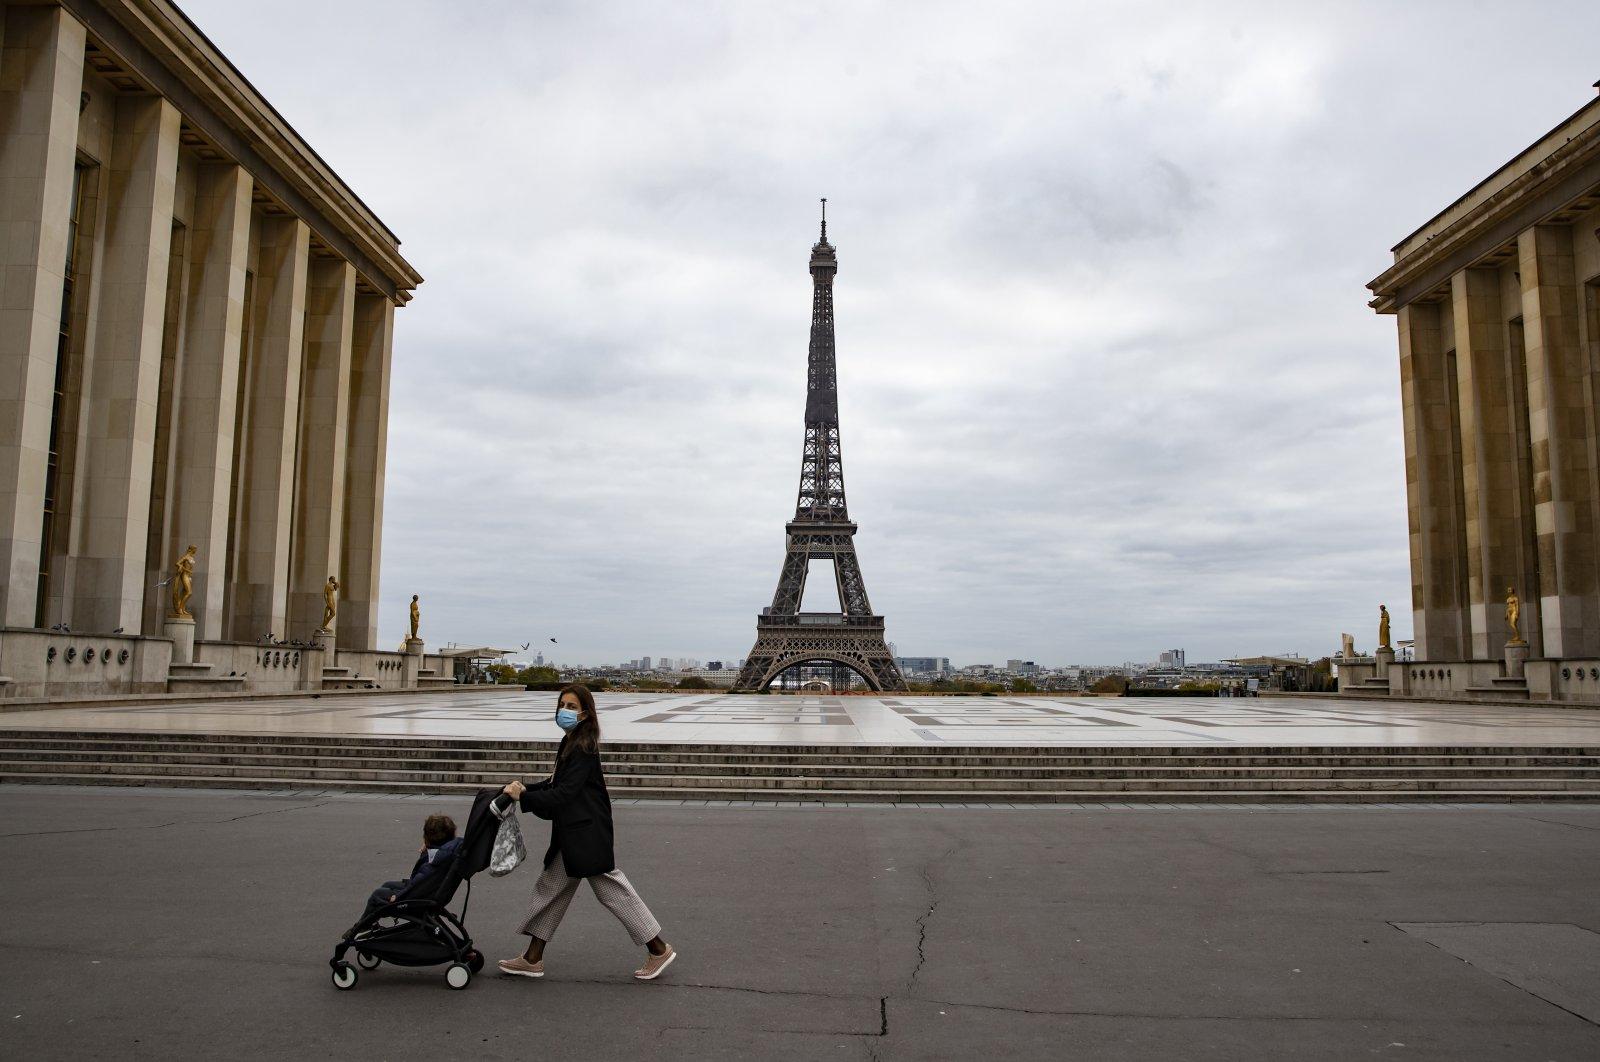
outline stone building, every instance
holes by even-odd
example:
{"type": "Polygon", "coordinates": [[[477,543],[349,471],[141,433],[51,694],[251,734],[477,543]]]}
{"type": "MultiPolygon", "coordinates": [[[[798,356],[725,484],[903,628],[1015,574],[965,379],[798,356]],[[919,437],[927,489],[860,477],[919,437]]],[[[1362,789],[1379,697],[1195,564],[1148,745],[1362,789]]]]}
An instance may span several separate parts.
{"type": "MultiPolygon", "coordinates": [[[[162,583],[187,545],[198,547],[191,602],[196,661],[188,675],[246,689],[271,687],[259,647],[263,641],[309,641],[322,621],[324,581],[336,574],[342,587],[334,632],[348,670],[401,676],[404,662],[381,660],[375,645],[391,352],[396,313],[420,282],[394,235],[192,23],[168,0],[65,0],[0,4],[0,482],[0,674],[11,697],[76,691],[147,692],[169,688],[163,634],[170,603],[162,583]],[[67,650],[78,667],[89,650],[96,666],[64,675],[67,650]]],[[[334,661],[319,656],[274,681],[314,687],[334,661]]]]}
{"type": "Polygon", "coordinates": [[[1600,395],[1600,101],[1590,102],[1395,246],[1393,265],[1369,284],[1376,312],[1395,315],[1398,322],[1416,660],[1364,674],[1366,688],[1393,692],[1600,701],[1600,470],[1596,426],[1600,395]],[[1504,607],[1509,589],[1520,599],[1522,645],[1515,644],[1504,607]]]}

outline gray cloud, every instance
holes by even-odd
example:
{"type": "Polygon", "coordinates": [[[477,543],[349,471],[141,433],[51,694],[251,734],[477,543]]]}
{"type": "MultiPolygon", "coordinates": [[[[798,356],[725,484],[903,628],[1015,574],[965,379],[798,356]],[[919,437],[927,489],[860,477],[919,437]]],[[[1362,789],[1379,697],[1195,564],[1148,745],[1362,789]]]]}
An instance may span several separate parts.
{"type": "Polygon", "coordinates": [[[1587,98],[1599,14],[1576,2],[1532,8],[1520,33],[1541,42],[1541,63],[1505,65],[1502,13],[1443,4],[1267,5],[858,4],[779,5],[280,3],[271,15],[220,0],[189,0],[186,10],[399,234],[428,281],[398,318],[384,549],[385,639],[399,641],[407,594],[422,593],[428,638],[505,643],[554,634],[570,662],[649,655],[740,656],[772,591],[797,478],[815,198],[826,194],[841,261],[837,300],[846,475],[870,594],[902,652],[967,659],[1123,660],[1182,644],[1194,659],[1276,650],[1329,651],[1341,630],[1369,631],[1380,600],[1394,608],[1397,636],[1409,633],[1404,487],[1394,321],[1368,312],[1362,283],[1384,267],[1389,246],[1587,98]]]}

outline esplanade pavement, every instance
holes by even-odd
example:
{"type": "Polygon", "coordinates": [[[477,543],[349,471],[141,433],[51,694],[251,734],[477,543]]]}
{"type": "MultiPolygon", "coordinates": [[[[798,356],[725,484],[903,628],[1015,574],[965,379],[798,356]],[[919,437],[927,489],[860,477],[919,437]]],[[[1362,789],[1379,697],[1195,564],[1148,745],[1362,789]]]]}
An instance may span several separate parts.
{"type": "MultiPolygon", "coordinates": [[[[752,696],[698,693],[597,694],[605,738],[612,743],[837,745],[1082,747],[1187,746],[1426,746],[1439,745],[1600,746],[1600,710],[1318,698],[1153,698],[986,696],[752,696]]],[[[483,687],[481,693],[449,692],[216,700],[193,703],[108,703],[95,707],[30,710],[0,713],[0,729],[206,733],[217,735],[296,735],[397,738],[543,740],[559,736],[551,719],[555,694],[483,687]]]]}
{"type": "MultiPolygon", "coordinates": [[[[1301,698],[1121,698],[739,695],[682,693],[600,695],[608,785],[619,799],[667,801],[1022,805],[1115,802],[1207,803],[1600,800],[1600,711],[1543,707],[1301,698]]],[[[461,793],[550,770],[559,733],[552,720],[554,693],[458,687],[453,692],[331,694],[266,698],[117,702],[0,714],[0,782],[373,792],[461,793]]]]}

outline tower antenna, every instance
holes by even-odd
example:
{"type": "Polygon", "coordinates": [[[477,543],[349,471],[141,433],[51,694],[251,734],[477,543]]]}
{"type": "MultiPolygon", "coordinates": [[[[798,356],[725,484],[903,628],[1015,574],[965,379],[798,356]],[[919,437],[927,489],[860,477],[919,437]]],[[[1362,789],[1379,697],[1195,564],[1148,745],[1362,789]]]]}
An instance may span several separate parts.
{"type": "Polygon", "coordinates": [[[821,241],[826,243],[826,209],[827,197],[821,197],[821,209],[822,213],[821,220],[821,241]]]}

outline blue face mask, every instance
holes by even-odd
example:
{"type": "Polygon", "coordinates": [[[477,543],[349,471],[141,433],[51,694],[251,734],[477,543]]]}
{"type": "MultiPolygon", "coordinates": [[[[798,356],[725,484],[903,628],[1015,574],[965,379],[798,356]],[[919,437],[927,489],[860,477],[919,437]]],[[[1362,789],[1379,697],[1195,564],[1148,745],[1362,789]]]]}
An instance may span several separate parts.
{"type": "Polygon", "coordinates": [[[577,713],[566,707],[559,707],[556,716],[556,724],[564,731],[571,731],[576,727],[579,721],[579,717],[577,713]]]}

